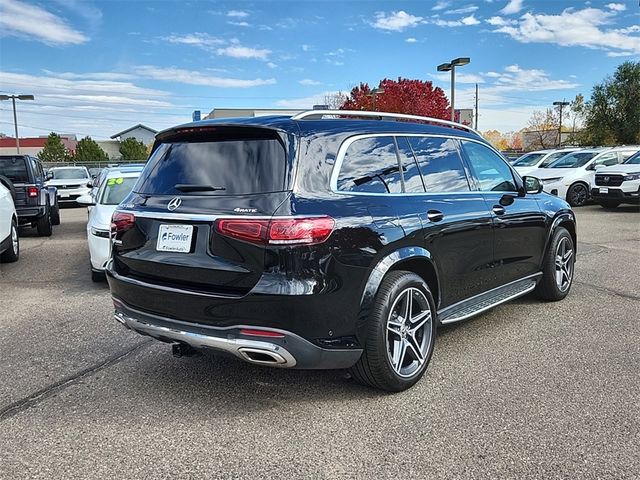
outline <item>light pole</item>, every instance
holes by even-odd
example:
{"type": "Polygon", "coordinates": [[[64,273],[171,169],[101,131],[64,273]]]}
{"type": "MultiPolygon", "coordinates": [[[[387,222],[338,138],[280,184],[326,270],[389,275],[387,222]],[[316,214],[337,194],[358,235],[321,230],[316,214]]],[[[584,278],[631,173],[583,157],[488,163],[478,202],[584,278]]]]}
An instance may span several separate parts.
{"type": "Polygon", "coordinates": [[[451,98],[451,121],[455,121],[455,67],[463,66],[470,63],[470,57],[460,57],[453,60],[449,63],[444,63],[437,66],[437,71],[444,72],[451,71],[451,90],[450,94],[451,98]]]}
{"type": "Polygon", "coordinates": [[[562,146],[562,107],[565,107],[571,105],[569,102],[563,102],[554,102],[553,103],[556,107],[560,107],[560,125],[558,125],[558,146],[562,146]]]}
{"type": "Polygon", "coordinates": [[[562,132],[562,117],[563,107],[565,106],[569,106],[571,102],[561,101],[557,101],[553,102],[554,107],[555,106],[559,106],[559,124],[558,143],[558,147],[560,147],[562,142],[561,136],[562,132]]]}
{"type": "Polygon", "coordinates": [[[0,95],[0,101],[7,100],[11,99],[13,104],[13,112],[15,132],[16,146],[17,153],[19,156],[20,152],[19,139],[17,119],[16,110],[16,99],[21,100],[34,100],[34,95],[0,95]]]}
{"type": "Polygon", "coordinates": [[[384,94],[385,90],[382,88],[377,88],[373,89],[368,96],[372,97],[372,105],[374,112],[376,109],[376,95],[380,94],[384,94]]]}

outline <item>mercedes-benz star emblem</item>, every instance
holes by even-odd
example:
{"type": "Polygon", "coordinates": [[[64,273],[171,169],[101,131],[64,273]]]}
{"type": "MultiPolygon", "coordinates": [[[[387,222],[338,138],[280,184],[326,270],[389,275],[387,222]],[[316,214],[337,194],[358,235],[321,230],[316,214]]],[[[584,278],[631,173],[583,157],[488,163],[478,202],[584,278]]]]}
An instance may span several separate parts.
{"type": "Polygon", "coordinates": [[[167,208],[169,211],[173,211],[175,210],[181,205],[182,201],[180,197],[175,197],[168,203],[167,208]]]}

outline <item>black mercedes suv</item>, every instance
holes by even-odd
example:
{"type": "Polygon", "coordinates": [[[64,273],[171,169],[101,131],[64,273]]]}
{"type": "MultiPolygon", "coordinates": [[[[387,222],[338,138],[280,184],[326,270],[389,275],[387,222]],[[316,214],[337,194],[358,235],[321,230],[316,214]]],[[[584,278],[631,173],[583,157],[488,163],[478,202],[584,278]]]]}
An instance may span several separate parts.
{"type": "Polygon", "coordinates": [[[150,159],[134,189],[112,216],[113,255],[107,270],[117,320],[132,330],[175,345],[177,352],[204,349],[225,352],[255,364],[306,369],[348,368],[359,382],[390,391],[405,390],[420,379],[432,355],[437,326],[462,320],[532,291],[545,300],[560,300],[567,295],[572,284],[576,249],[576,224],[573,212],[564,200],[544,193],[537,178],[519,176],[493,147],[467,126],[435,119],[383,113],[311,110],[291,117],[271,117],[201,121],[172,128],[158,134],[150,159]]]}

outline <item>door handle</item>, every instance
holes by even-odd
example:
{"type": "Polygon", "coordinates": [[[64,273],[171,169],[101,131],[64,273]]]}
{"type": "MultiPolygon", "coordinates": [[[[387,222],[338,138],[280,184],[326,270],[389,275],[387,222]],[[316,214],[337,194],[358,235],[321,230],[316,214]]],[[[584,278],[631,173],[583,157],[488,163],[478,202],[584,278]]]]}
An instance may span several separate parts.
{"type": "Polygon", "coordinates": [[[506,211],[505,208],[499,205],[495,205],[492,209],[492,210],[494,214],[499,216],[505,214],[506,211]]]}
{"type": "Polygon", "coordinates": [[[429,210],[427,213],[427,217],[429,221],[434,222],[438,222],[444,219],[444,214],[441,212],[437,210],[429,210]]]}

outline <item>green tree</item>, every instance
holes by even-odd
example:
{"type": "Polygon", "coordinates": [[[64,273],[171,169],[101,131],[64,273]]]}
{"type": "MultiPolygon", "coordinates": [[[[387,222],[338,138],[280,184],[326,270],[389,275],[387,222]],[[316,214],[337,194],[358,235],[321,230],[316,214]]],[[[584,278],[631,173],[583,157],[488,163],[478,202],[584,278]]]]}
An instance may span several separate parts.
{"type": "Polygon", "coordinates": [[[147,159],[147,148],[143,143],[139,141],[134,138],[130,137],[121,142],[120,145],[119,150],[122,156],[122,160],[129,161],[143,161],[147,159]]]}
{"type": "Polygon", "coordinates": [[[38,155],[39,159],[44,162],[64,162],[70,160],[70,153],[63,143],[61,137],[55,133],[51,132],[48,137],[42,150],[38,155]]]}
{"type": "Polygon", "coordinates": [[[640,62],[629,61],[620,65],[612,77],[608,77],[601,83],[594,86],[587,107],[586,121],[584,133],[586,143],[602,145],[615,144],[629,144],[640,143],[640,62]]]}
{"type": "Polygon", "coordinates": [[[75,154],[73,156],[73,161],[86,162],[93,162],[106,161],[108,160],[108,156],[96,142],[88,136],[79,141],[76,146],[75,154]]]}

